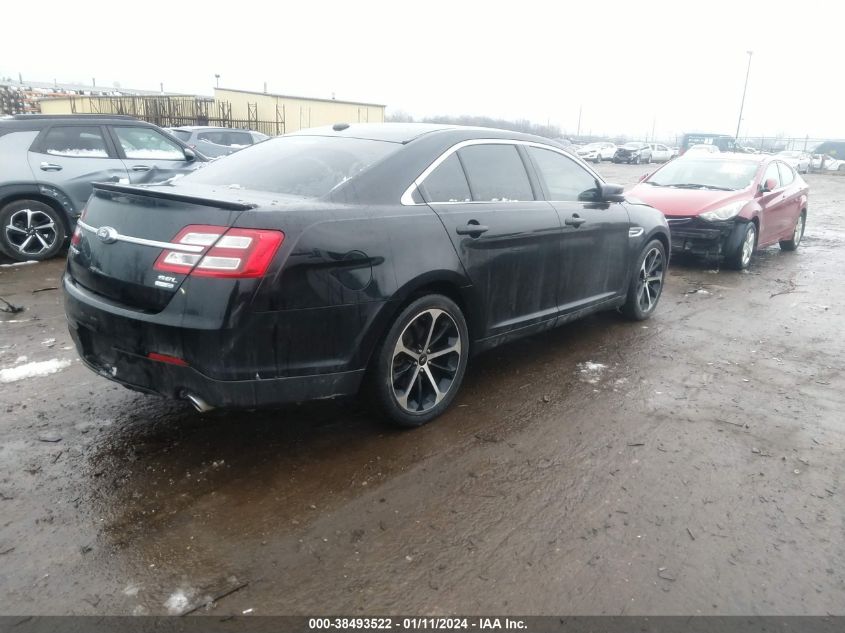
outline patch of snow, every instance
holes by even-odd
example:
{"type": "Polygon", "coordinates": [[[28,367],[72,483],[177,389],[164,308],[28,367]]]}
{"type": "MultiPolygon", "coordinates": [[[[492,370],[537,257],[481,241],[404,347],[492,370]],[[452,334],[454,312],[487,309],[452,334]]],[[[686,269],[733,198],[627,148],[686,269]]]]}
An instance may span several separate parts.
{"type": "Polygon", "coordinates": [[[25,363],[28,359],[28,357],[24,355],[21,355],[15,359],[14,364],[18,364],[25,363]]]}
{"type": "Polygon", "coordinates": [[[36,264],[40,262],[33,260],[28,260],[26,261],[18,262],[6,264],[0,264],[0,268],[6,268],[22,266],[36,264]]]}
{"type": "Polygon", "coordinates": [[[69,366],[72,362],[67,359],[53,359],[47,361],[35,362],[19,365],[8,368],[0,369],[0,383],[10,383],[25,379],[49,375],[57,372],[69,366]]]}
{"type": "Polygon", "coordinates": [[[56,149],[48,149],[46,153],[58,156],[83,157],[98,157],[107,158],[108,155],[105,149],[92,149],[70,148],[60,150],[56,149]]]}
{"type": "Polygon", "coordinates": [[[590,384],[597,384],[601,378],[603,373],[607,366],[601,363],[597,363],[592,361],[587,361],[577,365],[584,381],[590,384]]]}
{"type": "Polygon", "coordinates": [[[170,615],[174,615],[179,614],[187,609],[190,604],[190,596],[194,595],[195,591],[190,589],[186,592],[185,590],[179,589],[170,595],[164,605],[167,609],[170,615]]]}
{"type": "Polygon", "coordinates": [[[124,595],[132,597],[137,596],[139,592],[141,587],[136,583],[129,583],[123,590],[124,595]]]}
{"type": "Polygon", "coordinates": [[[144,159],[179,160],[184,160],[185,158],[184,154],[175,150],[147,149],[132,149],[124,148],[124,150],[128,159],[144,159]]]}

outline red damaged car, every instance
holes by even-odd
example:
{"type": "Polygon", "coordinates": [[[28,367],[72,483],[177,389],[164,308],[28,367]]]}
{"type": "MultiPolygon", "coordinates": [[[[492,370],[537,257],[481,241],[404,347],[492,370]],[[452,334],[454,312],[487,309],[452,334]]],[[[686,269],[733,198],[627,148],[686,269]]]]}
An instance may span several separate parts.
{"type": "Polygon", "coordinates": [[[632,201],[641,201],[662,211],[670,227],[673,252],[685,252],[722,258],[731,268],[746,269],[754,251],[778,242],[783,250],[796,250],[802,238],[806,222],[808,198],[808,184],[789,165],[774,156],[720,153],[684,156],[643,177],[638,184],[626,192],[626,198],[632,201]]]}

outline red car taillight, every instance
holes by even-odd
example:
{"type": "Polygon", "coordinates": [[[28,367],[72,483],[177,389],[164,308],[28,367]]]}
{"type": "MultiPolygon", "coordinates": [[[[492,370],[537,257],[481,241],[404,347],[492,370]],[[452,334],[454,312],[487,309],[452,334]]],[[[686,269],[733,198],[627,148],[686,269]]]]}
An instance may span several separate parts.
{"type": "MultiPolygon", "coordinates": [[[[77,224],[72,234],[70,243],[74,246],[77,246],[81,240],[82,232],[82,228],[77,224]]],[[[80,222],[84,218],[87,211],[87,204],[83,209],[78,219],[80,222]]]]}
{"type": "Polygon", "coordinates": [[[253,278],[263,276],[274,256],[284,239],[284,233],[273,230],[234,228],[204,225],[190,225],[181,230],[174,239],[173,243],[205,247],[200,253],[189,253],[168,249],[163,250],[154,266],[155,270],[205,277],[232,278],[253,278]]]}

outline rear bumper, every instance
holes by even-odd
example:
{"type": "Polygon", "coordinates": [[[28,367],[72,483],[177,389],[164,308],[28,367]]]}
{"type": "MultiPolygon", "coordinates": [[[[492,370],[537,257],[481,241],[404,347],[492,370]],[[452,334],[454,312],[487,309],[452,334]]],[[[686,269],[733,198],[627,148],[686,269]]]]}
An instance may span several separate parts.
{"type": "Polygon", "coordinates": [[[144,315],[138,318],[119,308],[107,309],[84,289],[79,287],[66,277],[63,281],[66,313],[70,333],[81,359],[93,372],[133,390],[175,399],[197,398],[212,407],[257,408],[286,403],[356,394],[366,369],[347,370],[334,364],[307,363],[284,373],[262,366],[260,372],[256,363],[262,351],[261,334],[250,327],[248,333],[256,348],[246,350],[237,362],[227,353],[242,334],[217,331],[205,332],[155,321],[156,315],[144,315]],[[192,366],[176,365],[147,358],[151,351],[189,360],[192,366]],[[218,359],[215,367],[196,366],[190,357],[208,358],[208,353],[197,354],[203,346],[218,359]],[[220,371],[223,375],[211,376],[210,371],[220,371]]]}
{"type": "Polygon", "coordinates": [[[684,252],[699,255],[718,257],[724,256],[738,249],[744,230],[746,220],[740,218],[723,222],[707,222],[696,217],[688,218],[668,218],[673,253],[684,252]]]}

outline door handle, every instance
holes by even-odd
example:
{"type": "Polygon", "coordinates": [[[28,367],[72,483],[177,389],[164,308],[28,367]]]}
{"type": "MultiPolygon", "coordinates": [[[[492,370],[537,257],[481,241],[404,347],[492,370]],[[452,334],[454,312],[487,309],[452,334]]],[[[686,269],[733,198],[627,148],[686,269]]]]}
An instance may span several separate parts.
{"type": "Polygon", "coordinates": [[[133,171],[140,172],[146,172],[151,170],[151,167],[146,165],[136,165],[131,168],[133,171]]]}
{"type": "Polygon", "coordinates": [[[472,237],[477,237],[489,230],[489,227],[480,224],[475,220],[470,220],[465,227],[456,227],[456,233],[459,235],[469,235],[472,237]]]}
{"type": "Polygon", "coordinates": [[[586,222],[586,219],[581,218],[576,214],[569,218],[565,219],[565,224],[569,226],[573,226],[577,228],[586,222]]]}
{"type": "Polygon", "coordinates": [[[44,171],[58,171],[62,170],[62,166],[57,164],[44,162],[40,162],[40,169],[44,171]]]}

